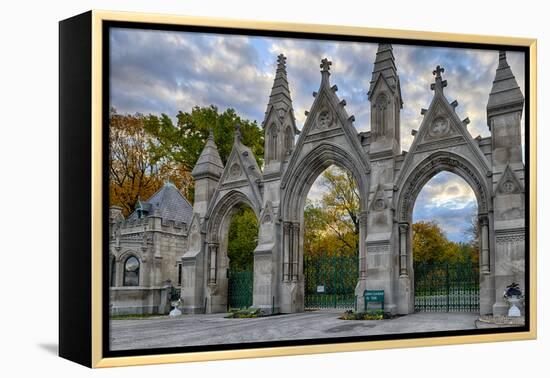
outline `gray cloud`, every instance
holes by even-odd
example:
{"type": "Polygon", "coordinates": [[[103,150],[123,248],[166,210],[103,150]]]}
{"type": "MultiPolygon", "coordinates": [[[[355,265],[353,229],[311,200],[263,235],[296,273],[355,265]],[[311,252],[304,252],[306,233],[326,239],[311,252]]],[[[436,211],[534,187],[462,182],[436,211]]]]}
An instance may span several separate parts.
{"type": "MultiPolygon", "coordinates": [[[[370,106],[367,95],[377,44],[292,39],[124,29],[116,29],[111,32],[111,103],[121,113],[167,114],[173,118],[179,110],[188,111],[194,106],[216,105],[222,110],[232,106],[242,117],[262,122],[275,71],[276,57],[280,52],[286,55],[288,76],[298,127],[301,128],[305,120],[304,112],[309,109],[313,101],[312,92],[317,90],[320,82],[319,63],[324,56],[332,60],[331,82],[339,86],[338,96],[347,101],[347,113],[355,115],[357,131],[370,130],[370,106]]],[[[437,64],[445,68],[444,78],[449,82],[445,92],[448,101],[457,99],[460,104],[456,111],[461,118],[470,117],[469,130],[473,137],[490,135],[486,123],[485,109],[497,65],[498,51],[485,50],[394,45],[394,53],[401,82],[404,105],[401,120],[402,148],[407,150],[412,142],[411,129],[418,129],[422,120],[419,109],[429,107],[433,94],[429,87],[433,80],[432,72],[437,64]]],[[[435,177],[425,187],[414,205],[417,219],[436,219],[451,238],[459,238],[467,220],[463,214],[476,210],[475,197],[465,182],[457,181],[452,175],[442,174],[435,177]]],[[[508,61],[522,90],[525,82],[523,53],[508,52],[508,61]]],[[[314,198],[319,197],[322,189],[314,185],[310,193],[314,198]]]]}

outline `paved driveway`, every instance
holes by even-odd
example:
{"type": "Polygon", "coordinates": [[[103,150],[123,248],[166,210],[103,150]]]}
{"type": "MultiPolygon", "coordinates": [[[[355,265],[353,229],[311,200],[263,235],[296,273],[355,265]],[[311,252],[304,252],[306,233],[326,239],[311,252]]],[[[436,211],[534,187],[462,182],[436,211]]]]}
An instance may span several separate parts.
{"type": "Polygon", "coordinates": [[[207,344],[227,344],[257,341],[272,341],[388,334],[401,333],[475,329],[479,315],[472,313],[417,313],[389,320],[365,321],[348,321],[338,319],[340,312],[315,311],[293,314],[279,315],[261,318],[245,319],[225,319],[226,314],[192,315],[184,315],[178,318],[160,317],[141,319],[111,321],[111,349],[116,350],[204,345],[207,344]]]}

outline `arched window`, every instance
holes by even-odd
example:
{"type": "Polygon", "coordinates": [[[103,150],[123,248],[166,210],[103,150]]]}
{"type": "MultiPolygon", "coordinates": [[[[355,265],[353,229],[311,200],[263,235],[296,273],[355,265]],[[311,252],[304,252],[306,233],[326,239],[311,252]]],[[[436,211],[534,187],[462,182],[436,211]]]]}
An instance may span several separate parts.
{"type": "Polygon", "coordinates": [[[268,157],[268,161],[275,160],[277,160],[278,150],[277,152],[278,138],[278,132],[277,127],[275,124],[271,124],[268,134],[269,139],[269,143],[268,148],[269,146],[268,157]]]}
{"type": "Polygon", "coordinates": [[[387,119],[386,108],[387,110],[388,100],[386,94],[382,94],[377,97],[376,104],[376,136],[386,136],[387,119]]]}
{"type": "Polygon", "coordinates": [[[293,139],[292,132],[290,124],[289,126],[287,126],[285,130],[284,143],[284,148],[286,153],[288,154],[291,152],[293,139]]]}
{"type": "Polygon", "coordinates": [[[116,286],[116,262],[115,257],[111,255],[110,264],[110,286],[112,287],[116,286]]]}
{"type": "Polygon", "coordinates": [[[134,256],[130,256],[125,260],[124,267],[124,275],[123,286],[139,286],[139,277],[140,263],[138,259],[134,256]]]}

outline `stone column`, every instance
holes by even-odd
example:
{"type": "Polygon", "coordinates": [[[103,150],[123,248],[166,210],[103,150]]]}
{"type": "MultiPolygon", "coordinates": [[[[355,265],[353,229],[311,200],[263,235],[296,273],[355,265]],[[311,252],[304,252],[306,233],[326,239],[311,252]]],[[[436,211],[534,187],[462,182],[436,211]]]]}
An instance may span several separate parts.
{"type": "Polygon", "coordinates": [[[217,256],[218,244],[212,243],[210,243],[209,246],[210,265],[209,272],[209,283],[211,284],[215,284],[216,282],[217,268],[217,256]]]}
{"type": "Polygon", "coordinates": [[[367,211],[361,211],[359,214],[359,273],[360,271],[359,278],[363,281],[366,277],[367,263],[366,250],[366,240],[368,215],[367,211]]]}
{"type": "Polygon", "coordinates": [[[406,223],[400,223],[399,226],[399,230],[400,264],[400,277],[408,277],[408,269],[407,267],[408,261],[407,240],[409,225],[406,223]]]}
{"type": "Polygon", "coordinates": [[[292,267],[291,271],[292,281],[295,282],[298,280],[298,275],[299,245],[300,225],[297,221],[292,224],[292,267]]]}
{"type": "Polygon", "coordinates": [[[479,217],[480,234],[481,250],[481,270],[483,274],[490,274],[489,247],[489,224],[487,215],[483,215],[479,217]]]}
{"type": "Polygon", "coordinates": [[[284,251],[283,256],[283,281],[288,282],[290,278],[290,260],[291,238],[291,222],[283,222],[283,247],[284,251]]]}

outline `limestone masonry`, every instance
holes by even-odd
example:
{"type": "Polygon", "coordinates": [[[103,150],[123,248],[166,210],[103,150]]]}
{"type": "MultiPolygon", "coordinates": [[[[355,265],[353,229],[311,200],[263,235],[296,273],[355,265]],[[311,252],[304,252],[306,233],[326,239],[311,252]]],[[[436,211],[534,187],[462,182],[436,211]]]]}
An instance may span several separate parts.
{"type": "MultiPolygon", "coordinates": [[[[487,124],[492,136],[472,138],[468,130],[469,119],[460,120],[455,111],[457,101],[449,102],[444,95],[444,67],[434,69],[433,98],[428,108],[421,110],[423,120],[408,151],[401,151],[400,116],[403,105],[398,72],[391,44],[379,44],[367,97],[371,107],[371,131],[358,133],[353,125],[354,117],[347,114],[345,101],[337,96],[337,86],[330,83],[330,60],[321,61],[321,82],[301,131],[297,128],[286,70],[286,58],[279,54],[275,78],[262,125],[265,131],[265,167],[260,169],[251,150],[243,144],[237,127],[232,151],[224,168],[211,133],[192,173],[195,181],[195,202],[192,207],[175,187],[168,183],[147,201],[136,205],[136,211],[124,220],[120,208],[111,207],[109,255],[111,314],[148,313],[166,313],[170,310],[169,295],[172,287],[180,288],[184,313],[207,313],[226,312],[228,304],[228,229],[232,214],[243,203],[253,209],[259,221],[258,245],[254,253],[253,306],[265,312],[288,313],[304,311],[303,241],[303,208],[311,185],[325,169],[334,164],[350,171],[357,182],[361,198],[359,260],[356,295],[361,297],[365,289],[385,291],[385,310],[393,314],[414,313],[414,274],[412,260],[412,213],[415,200],[424,185],[440,171],[454,172],[470,184],[477,198],[480,233],[480,314],[506,315],[508,307],[503,298],[505,287],[515,281],[525,289],[525,214],[524,165],[522,160],[521,123],[524,98],[503,52],[499,52],[499,62],[487,104],[487,124]]],[[[363,300],[357,300],[358,310],[362,310],[363,300]]]]}

